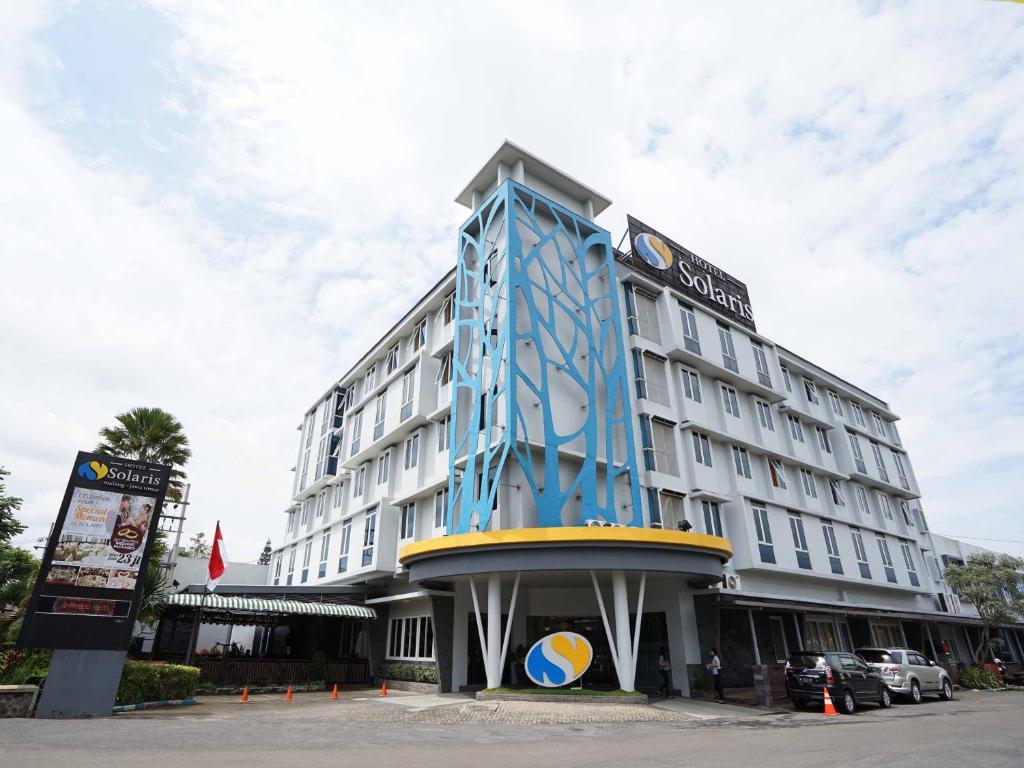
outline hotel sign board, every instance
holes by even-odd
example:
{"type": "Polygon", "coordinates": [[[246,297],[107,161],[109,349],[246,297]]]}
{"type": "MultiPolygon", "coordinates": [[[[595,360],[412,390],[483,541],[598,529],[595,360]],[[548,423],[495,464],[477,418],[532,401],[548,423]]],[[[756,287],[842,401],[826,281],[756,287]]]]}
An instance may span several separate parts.
{"type": "Polygon", "coordinates": [[[167,466],[79,451],[46,549],[19,639],[19,646],[42,648],[92,650],[128,650],[153,540],[172,468],[167,466]]]}
{"type": "Polygon", "coordinates": [[[631,253],[627,263],[636,270],[756,332],[748,290],[745,284],[631,216],[627,216],[631,253]]]}

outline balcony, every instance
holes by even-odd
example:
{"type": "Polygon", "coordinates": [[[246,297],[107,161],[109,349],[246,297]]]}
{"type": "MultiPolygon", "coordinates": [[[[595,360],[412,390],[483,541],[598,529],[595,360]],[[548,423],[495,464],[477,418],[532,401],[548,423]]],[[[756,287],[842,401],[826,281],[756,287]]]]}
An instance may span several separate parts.
{"type": "MultiPolygon", "coordinates": [[[[778,403],[787,399],[785,395],[762,383],[693,352],[687,348],[683,340],[672,338],[665,342],[667,356],[671,359],[698,370],[711,378],[728,383],[738,389],[758,396],[771,403],[778,403]]],[[[637,337],[633,336],[631,340],[633,347],[644,347],[643,341],[636,343],[637,337]]]]}
{"type": "Polygon", "coordinates": [[[920,495],[909,489],[904,488],[889,481],[870,475],[865,471],[861,471],[862,467],[858,465],[855,470],[850,473],[849,478],[851,480],[898,497],[907,500],[920,498],[920,495]]]}

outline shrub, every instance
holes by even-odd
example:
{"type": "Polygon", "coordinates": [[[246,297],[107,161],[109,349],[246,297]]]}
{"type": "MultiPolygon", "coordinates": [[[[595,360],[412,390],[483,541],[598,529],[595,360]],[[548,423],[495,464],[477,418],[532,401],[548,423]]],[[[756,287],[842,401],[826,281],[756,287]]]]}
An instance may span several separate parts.
{"type": "Polygon", "coordinates": [[[959,679],[959,685],[965,688],[975,689],[992,688],[1000,688],[1004,686],[994,672],[977,666],[972,666],[961,671],[959,679]]]}
{"type": "Polygon", "coordinates": [[[199,682],[200,672],[199,668],[168,664],[134,661],[128,660],[125,664],[117,695],[117,704],[125,705],[153,701],[188,698],[193,695],[199,682]]]}
{"type": "Polygon", "coordinates": [[[400,681],[435,684],[439,683],[435,664],[420,664],[393,662],[387,662],[377,666],[377,677],[400,681]]]}
{"type": "Polygon", "coordinates": [[[3,651],[3,655],[0,659],[0,684],[8,684],[19,685],[38,678],[44,678],[47,674],[51,655],[50,651],[13,649],[3,651]]]}

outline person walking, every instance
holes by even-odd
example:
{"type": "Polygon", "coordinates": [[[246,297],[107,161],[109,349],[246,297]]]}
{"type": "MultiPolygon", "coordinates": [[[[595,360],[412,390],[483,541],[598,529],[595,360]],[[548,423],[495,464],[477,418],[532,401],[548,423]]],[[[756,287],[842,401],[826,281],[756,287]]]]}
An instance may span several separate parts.
{"type": "Polygon", "coordinates": [[[722,686],[721,674],[722,668],[721,661],[716,648],[712,647],[710,650],[710,661],[705,667],[712,672],[713,677],[716,701],[724,703],[725,698],[722,686]]]}
{"type": "Polygon", "coordinates": [[[672,698],[671,693],[671,681],[670,676],[671,666],[668,657],[668,652],[666,647],[663,646],[659,648],[658,665],[658,671],[662,681],[661,685],[657,691],[658,695],[667,698],[672,698]]]}

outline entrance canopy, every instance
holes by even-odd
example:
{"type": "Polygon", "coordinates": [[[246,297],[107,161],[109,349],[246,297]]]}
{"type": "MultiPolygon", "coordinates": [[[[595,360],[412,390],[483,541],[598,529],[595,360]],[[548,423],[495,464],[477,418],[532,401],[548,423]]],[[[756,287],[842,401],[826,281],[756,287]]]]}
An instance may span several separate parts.
{"type": "Polygon", "coordinates": [[[194,608],[202,608],[204,612],[204,620],[211,624],[211,617],[206,613],[231,612],[250,612],[256,614],[303,615],[368,619],[375,619],[377,615],[375,610],[367,606],[318,602],[305,602],[294,600],[272,599],[211,594],[179,593],[169,595],[166,601],[167,605],[194,608]]]}

